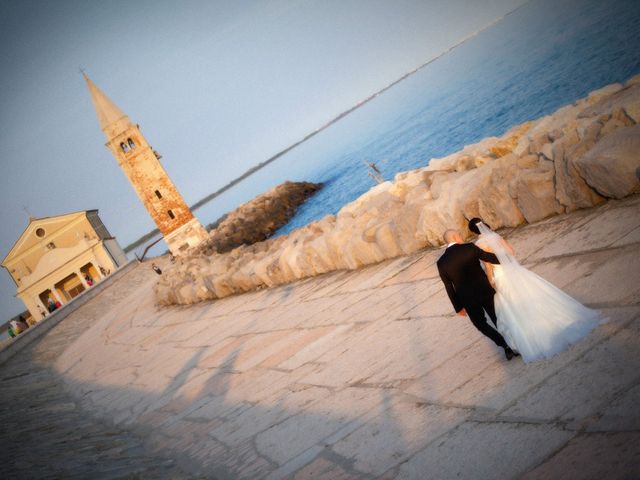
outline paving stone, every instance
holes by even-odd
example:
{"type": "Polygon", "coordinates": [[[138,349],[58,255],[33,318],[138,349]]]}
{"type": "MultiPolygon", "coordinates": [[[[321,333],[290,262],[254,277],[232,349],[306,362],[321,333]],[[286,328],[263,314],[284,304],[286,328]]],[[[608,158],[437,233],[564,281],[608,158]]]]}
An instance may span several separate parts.
{"type": "Polygon", "coordinates": [[[640,410],[638,407],[640,404],[640,378],[638,378],[638,383],[626,391],[622,393],[612,401],[610,405],[603,409],[602,413],[598,419],[587,427],[587,431],[640,431],[640,410]]]}
{"type": "Polygon", "coordinates": [[[617,393],[629,388],[637,382],[640,363],[640,350],[637,343],[640,336],[640,320],[635,320],[631,324],[596,346],[578,359],[536,387],[513,405],[502,412],[505,416],[524,417],[546,419],[562,419],[568,421],[583,419],[598,412],[601,407],[615,398],[617,393]]]}
{"type": "Polygon", "coordinates": [[[636,432],[612,433],[582,434],[571,440],[568,445],[545,462],[522,477],[525,480],[550,480],[560,478],[570,478],[578,480],[627,480],[640,478],[640,433],[636,432]]]}
{"type": "Polygon", "coordinates": [[[560,429],[552,425],[508,424],[510,423],[483,423],[467,422],[452,432],[433,442],[401,466],[397,479],[420,479],[424,478],[445,479],[493,480],[499,478],[517,478],[546,458],[573,437],[574,433],[560,429]]]}
{"type": "Polygon", "coordinates": [[[307,465],[297,471],[292,478],[295,480],[364,480],[370,477],[361,473],[349,471],[347,467],[337,462],[346,463],[344,459],[334,460],[335,456],[326,455],[320,456],[307,465]]]}
{"type": "Polygon", "coordinates": [[[362,424],[360,418],[378,405],[380,392],[370,389],[347,388],[330,396],[313,403],[304,411],[286,419],[282,422],[259,434],[255,437],[258,450],[266,456],[281,465],[301,454],[308,449],[321,443],[333,435],[342,430],[345,425],[352,424],[354,428],[362,424]]]}
{"type": "Polygon", "coordinates": [[[385,392],[382,403],[384,410],[374,418],[334,445],[333,450],[345,458],[353,459],[353,466],[356,470],[374,475],[380,475],[392,467],[399,464],[440,436],[465,420],[470,412],[461,409],[440,407],[407,400],[406,398],[394,399],[391,393],[385,392]]]}

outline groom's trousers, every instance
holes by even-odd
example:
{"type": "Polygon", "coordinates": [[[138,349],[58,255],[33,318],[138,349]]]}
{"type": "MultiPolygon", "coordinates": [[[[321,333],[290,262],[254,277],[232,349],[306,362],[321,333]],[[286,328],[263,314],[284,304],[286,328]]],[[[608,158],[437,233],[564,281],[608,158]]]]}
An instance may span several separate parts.
{"type": "Polygon", "coordinates": [[[491,298],[481,304],[477,304],[465,306],[465,310],[471,321],[478,330],[493,341],[500,347],[505,348],[507,347],[507,343],[499,332],[486,322],[485,311],[497,327],[497,320],[493,298],[491,298]]]}

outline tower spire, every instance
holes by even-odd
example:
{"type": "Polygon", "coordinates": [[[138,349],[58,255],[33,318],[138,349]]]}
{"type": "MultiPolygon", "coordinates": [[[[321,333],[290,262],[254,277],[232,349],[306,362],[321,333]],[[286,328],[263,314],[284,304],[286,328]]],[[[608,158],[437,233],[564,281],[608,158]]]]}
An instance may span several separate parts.
{"type": "Polygon", "coordinates": [[[132,123],[126,115],[94,84],[84,71],[82,71],[98,116],[100,127],[107,138],[106,146],[113,154],[145,207],[155,222],[169,248],[174,255],[179,255],[194,247],[207,238],[207,232],[195,217],[160,163],[159,158],[143,136],[138,125],[132,123]]]}
{"type": "Polygon", "coordinates": [[[127,118],[127,115],[123,112],[97,87],[83,70],[81,70],[83,76],[87,84],[97,114],[101,129],[107,136],[111,135],[106,131],[114,124],[120,120],[127,118]]]}

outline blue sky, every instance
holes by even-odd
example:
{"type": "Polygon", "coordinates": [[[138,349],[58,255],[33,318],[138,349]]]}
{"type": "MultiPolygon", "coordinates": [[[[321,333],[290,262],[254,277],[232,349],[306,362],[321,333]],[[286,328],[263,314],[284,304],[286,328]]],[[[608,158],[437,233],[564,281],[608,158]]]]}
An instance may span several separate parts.
{"type": "MultiPolygon", "coordinates": [[[[96,208],[109,229],[124,246],[155,227],[107,148],[79,69],[83,67],[98,86],[141,127],[143,134],[163,156],[162,162],[188,203],[193,203],[300,138],[375,91],[521,4],[523,0],[446,0],[156,1],[87,1],[3,0],[0,4],[0,160],[2,168],[0,254],[3,258],[27,225],[27,211],[37,218],[96,208]]],[[[0,277],[0,320],[23,310],[22,303],[13,298],[16,288],[5,270],[0,277]]]]}

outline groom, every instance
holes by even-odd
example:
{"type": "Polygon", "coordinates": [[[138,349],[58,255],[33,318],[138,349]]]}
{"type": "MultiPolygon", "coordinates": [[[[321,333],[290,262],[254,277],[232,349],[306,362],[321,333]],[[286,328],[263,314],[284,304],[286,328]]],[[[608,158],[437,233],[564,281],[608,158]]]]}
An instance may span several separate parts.
{"type": "Polygon", "coordinates": [[[438,271],[455,310],[460,316],[468,315],[471,321],[477,329],[504,349],[507,360],[511,360],[515,355],[504,339],[486,320],[485,311],[497,326],[497,321],[494,304],[494,296],[495,292],[480,264],[480,260],[496,264],[500,263],[496,256],[483,250],[471,243],[464,243],[461,233],[456,230],[447,230],[444,235],[444,241],[448,244],[444,253],[437,261],[438,271]]]}

